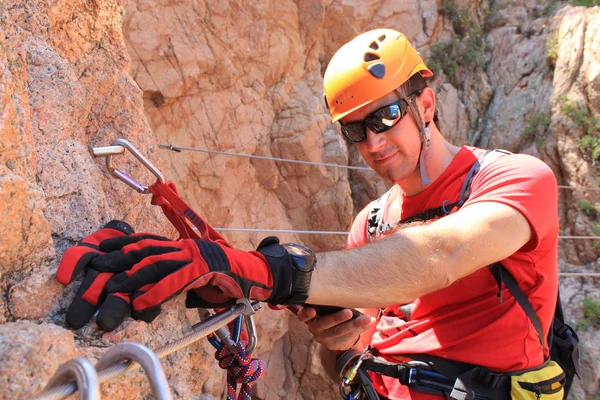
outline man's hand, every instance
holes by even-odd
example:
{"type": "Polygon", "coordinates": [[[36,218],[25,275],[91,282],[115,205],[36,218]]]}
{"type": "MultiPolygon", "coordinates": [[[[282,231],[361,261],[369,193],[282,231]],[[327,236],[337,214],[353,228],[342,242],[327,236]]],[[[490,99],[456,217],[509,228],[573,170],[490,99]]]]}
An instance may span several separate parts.
{"type": "MultiPolygon", "coordinates": [[[[73,301],[66,312],[66,321],[69,326],[75,329],[83,327],[98,310],[96,321],[103,330],[113,330],[121,323],[130,310],[130,294],[116,292],[108,293],[105,287],[107,282],[114,274],[110,272],[101,272],[88,268],[93,260],[111,250],[111,242],[116,239],[128,238],[129,241],[138,241],[149,236],[142,233],[136,234],[130,225],[122,221],[112,220],[102,228],[83,239],[77,245],[67,249],[62,258],[56,274],[57,280],[64,285],[71,284],[81,273],[85,274],[83,281],[73,301]]],[[[133,317],[145,320],[151,320],[158,315],[139,314],[133,317]]]]}
{"type": "Polygon", "coordinates": [[[89,265],[98,272],[115,274],[106,285],[108,292],[119,292],[132,293],[144,290],[139,295],[133,296],[132,307],[135,312],[150,312],[171,298],[183,292],[193,289],[207,287],[222,293],[222,299],[244,297],[276,304],[285,303],[291,293],[294,262],[283,246],[275,239],[265,240],[256,251],[247,252],[231,248],[223,244],[201,240],[186,239],[174,241],[158,237],[135,241],[128,237],[119,237],[111,240],[111,244],[116,250],[94,258],[89,265]]]}
{"type": "Polygon", "coordinates": [[[342,351],[349,349],[358,343],[359,338],[361,334],[369,329],[371,325],[375,322],[375,318],[368,315],[362,315],[353,319],[353,312],[349,309],[342,310],[335,313],[318,317],[314,308],[310,307],[305,307],[299,311],[297,315],[299,320],[306,323],[315,340],[329,350],[342,351]]]}

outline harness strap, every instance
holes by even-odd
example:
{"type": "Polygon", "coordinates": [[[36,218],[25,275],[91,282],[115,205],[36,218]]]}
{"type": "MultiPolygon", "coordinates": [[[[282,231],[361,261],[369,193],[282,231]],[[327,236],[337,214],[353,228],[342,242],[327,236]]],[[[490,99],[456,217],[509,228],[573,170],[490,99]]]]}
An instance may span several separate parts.
{"type": "Polygon", "coordinates": [[[545,341],[540,320],[524,292],[520,288],[514,278],[509,272],[501,263],[497,262],[488,267],[498,285],[499,290],[498,295],[502,303],[502,283],[504,283],[510,292],[532,323],[539,337],[542,348],[542,352],[545,345],[545,341]]]}
{"type": "Polygon", "coordinates": [[[388,199],[391,193],[391,189],[390,189],[377,199],[370,210],[367,222],[367,228],[366,236],[370,241],[372,237],[378,239],[381,232],[386,233],[388,230],[384,231],[385,227],[381,223],[388,199]]]}
{"type": "Polygon", "coordinates": [[[447,375],[440,372],[437,366],[434,368],[426,363],[418,361],[414,361],[397,364],[390,363],[378,357],[364,360],[361,367],[368,371],[398,379],[401,384],[419,392],[444,396],[459,400],[481,399],[485,398],[494,399],[508,399],[511,381],[510,376],[497,373],[483,367],[474,367],[462,372],[458,375],[447,375]]]}

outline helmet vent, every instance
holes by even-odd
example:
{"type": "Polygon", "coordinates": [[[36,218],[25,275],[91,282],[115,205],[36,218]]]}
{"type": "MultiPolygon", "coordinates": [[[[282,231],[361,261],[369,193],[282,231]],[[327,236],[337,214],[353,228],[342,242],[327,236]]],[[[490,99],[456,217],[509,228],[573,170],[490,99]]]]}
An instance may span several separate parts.
{"type": "Polygon", "coordinates": [[[382,42],[386,39],[386,35],[382,35],[377,39],[381,42],[382,42]]]}
{"type": "Polygon", "coordinates": [[[375,77],[380,79],[384,78],[385,74],[385,65],[381,62],[377,62],[379,63],[373,64],[368,66],[367,70],[375,77]]]}
{"type": "Polygon", "coordinates": [[[378,60],[381,58],[377,55],[372,53],[365,53],[364,57],[364,61],[367,62],[378,60]]]}
{"type": "Polygon", "coordinates": [[[373,50],[377,51],[379,48],[379,46],[374,40],[370,45],[369,47],[373,50]]]}

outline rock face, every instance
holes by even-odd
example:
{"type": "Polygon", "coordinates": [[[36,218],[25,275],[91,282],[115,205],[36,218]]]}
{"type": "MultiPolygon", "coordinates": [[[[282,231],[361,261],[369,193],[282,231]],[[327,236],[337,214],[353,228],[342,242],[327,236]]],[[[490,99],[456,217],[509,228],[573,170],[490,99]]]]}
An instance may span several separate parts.
{"type": "MultiPolygon", "coordinates": [[[[335,49],[360,32],[385,25],[405,32],[437,73],[432,83],[438,97],[441,130],[451,141],[530,153],[545,160],[555,171],[559,184],[575,188],[560,190],[561,236],[588,236],[600,233],[599,169],[600,151],[600,8],[571,7],[565,3],[520,2],[419,1],[234,1],[63,0],[59,1],[17,0],[0,3],[0,384],[0,398],[27,398],[40,391],[60,364],[77,355],[96,360],[111,343],[134,340],[156,348],[189,332],[197,317],[184,309],[182,298],[168,303],[160,317],[150,325],[130,319],[114,333],[101,334],[93,323],[75,332],[64,329],[64,313],[79,284],[62,287],[53,277],[63,251],[113,218],[126,220],[137,229],[173,236],[166,220],[147,198],[107,175],[103,160],[93,160],[87,146],[106,146],[119,137],[129,140],[174,182],[185,199],[215,227],[317,231],[348,231],[353,215],[387,187],[373,172],[183,150],[179,152],[158,148],[158,144],[332,164],[365,166],[355,148],[346,145],[322,104],[322,74],[335,49]]],[[[267,375],[256,384],[254,395],[261,399],[337,399],[337,384],[328,379],[318,360],[318,349],[307,330],[291,314],[262,309],[257,315],[259,342],[255,355],[267,362],[267,375]]],[[[591,313],[600,300],[598,277],[561,277],[561,290],[570,324],[578,326],[582,341],[583,379],[575,383],[572,398],[594,397],[599,385],[598,316],[591,313]]],[[[162,363],[176,398],[216,398],[223,393],[225,375],[212,358],[213,349],[204,341],[167,357],[162,363]]],[[[561,269],[567,272],[600,272],[598,247],[593,240],[560,240],[561,269]]],[[[107,399],[148,397],[150,389],[141,372],[101,386],[107,399]]],[[[301,242],[319,251],[344,247],[345,236],[280,232],[282,241],[301,242]]],[[[253,249],[268,232],[224,232],[227,239],[240,248],[253,249]]],[[[150,173],[130,156],[116,156],[117,166],[143,182],[153,182],[150,173]]]]}

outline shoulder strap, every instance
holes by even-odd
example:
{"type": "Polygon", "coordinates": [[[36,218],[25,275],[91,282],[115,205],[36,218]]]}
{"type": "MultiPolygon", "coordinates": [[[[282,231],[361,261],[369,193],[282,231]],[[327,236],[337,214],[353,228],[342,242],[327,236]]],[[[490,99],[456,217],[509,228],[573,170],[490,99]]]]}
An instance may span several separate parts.
{"type": "Polygon", "coordinates": [[[501,263],[497,262],[488,267],[497,282],[499,289],[498,295],[501,303],[503,302],[502,295],[502,283],[504,283],[517,302],[523,310],[532,323],[538,334],[542,347],[545,345],[545,340],[540,320],[527,297],[518,285],[514,278],[506,268],[501,263]]]}
{"type": "Polygon", "coordinates": [[[476,174],[485,166],[489,164],[499,158],[513,153],[506,150],[500,149],[496,149],[494,150],[486,150],[484,154],[474,163],[472,167],[468,173],[466,178],[461,189],[460,199],[458,203],[459,207],[463,205],[470,196],[472,182],[476,174]]]}

